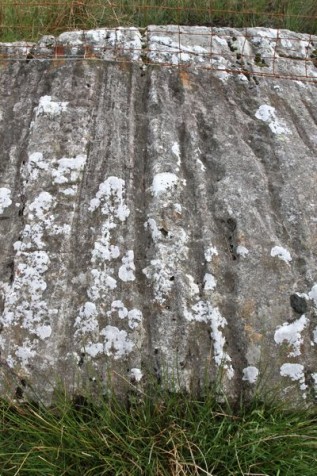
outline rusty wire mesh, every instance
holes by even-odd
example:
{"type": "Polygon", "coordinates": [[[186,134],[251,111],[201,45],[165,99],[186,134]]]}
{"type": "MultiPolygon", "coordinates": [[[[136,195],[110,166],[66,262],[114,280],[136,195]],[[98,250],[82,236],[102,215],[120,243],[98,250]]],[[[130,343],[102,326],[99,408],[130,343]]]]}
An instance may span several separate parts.
{"type": "MultiPolygon", "coordinates": [[[[252,10],[250,0],[210,0],[194,2],[187,0],[168,0],[161,2],[150,0],[147,5],[140,1],[123,0],[119,1],[100,0],[11,1],[7,0],[0,3],[0,62],[25,61],[48,60],[58,62],[81,60],[105,60],[121,62],[139,62],[142,67],[152,64],[182,68],[192,67],[216,71],[220,74],[238,74],[249,80],[250,76],[275,77],[317,82],[317,5],[309,15],[302,12],[287,13],[281,8],[273,9],[269,6],[275,2],[267,2],[264,10],[252,10]],[[292,20],[299,25],[306,24],[306,33],[292,32],[284,27],[292,26],[292,20]]],[[[286,5],[287,0],[277,3],[286,5]]]]}

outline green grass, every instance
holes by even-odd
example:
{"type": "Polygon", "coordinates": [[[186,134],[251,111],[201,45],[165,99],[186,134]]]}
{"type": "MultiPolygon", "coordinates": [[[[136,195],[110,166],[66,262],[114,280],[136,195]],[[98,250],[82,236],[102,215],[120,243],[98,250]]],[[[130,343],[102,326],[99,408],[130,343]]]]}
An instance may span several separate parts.
{"type": "Polygon", "coordinates": [[[0,0],[0,40],[4,41],[25,40],[35,40],[45,34],[57,34],[63,31],[76,28],[85,29],[100,27],[131,26],[145,27],[150,24],[172,24],[245,27],[250,26],[264,26],[289,29],[308,33],[317,34],[317,0],[164,0],[41,0],[0,0]]]}
{"type": "Polygon", "coordinates": [[[78,398],[73,401],[61,394],[52,408],[32,404],[1,402],[0,459],[1,476],[12,475],[86,476],[90,475],[129,476],[168,476],[212,475],[217,476],[257,475],[280,476],[316,476],[317,428],[317,409],[290,411],[274,404],[266,404],[256,401],[246,406],[232,407],[228,404],[218,404],[212,396],[198,399],[153,388],[151,393],[156,397],[134,390],[128,404],[119,403],[113,396],[94,405],[91,398],[78,398]]]}

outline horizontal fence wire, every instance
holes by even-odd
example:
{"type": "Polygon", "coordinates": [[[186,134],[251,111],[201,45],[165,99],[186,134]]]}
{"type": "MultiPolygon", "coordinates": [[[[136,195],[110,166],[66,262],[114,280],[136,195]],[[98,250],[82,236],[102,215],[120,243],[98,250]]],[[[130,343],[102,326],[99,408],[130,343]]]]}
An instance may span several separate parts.
{"type": "Polygon", "coordinates": [[[76,1],[6,1],[0,2],[0,61],[2,65],[17,61],[52,61],[58,64],[67,61],[114,61],[122,63],[138,63],[145,68],[150,65],[203,69],[216,72],[224,79],[233,74],[246,81],[256,77],[265,77],[317,82],[317,2],[311,2],[311,9],[295,8],[296,2],[299,6],[304,3],[296,0],[282,2],[256,1],[213,0],[205,1],[171,0],[160,2],[153,0],[146,4],[141,1],[80,0],[76,1]],[[280,4],[279,8],[274,8],[274,4],[280,4]],[[293,7],[286,9],[287,4],[293,7]],[[252,8],[256,3],[258,8],[252,8]]]}

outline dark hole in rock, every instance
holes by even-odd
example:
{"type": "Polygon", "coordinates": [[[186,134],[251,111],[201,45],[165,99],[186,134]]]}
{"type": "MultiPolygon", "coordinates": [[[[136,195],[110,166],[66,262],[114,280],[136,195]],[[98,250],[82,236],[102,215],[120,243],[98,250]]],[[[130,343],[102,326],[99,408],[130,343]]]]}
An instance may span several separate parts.
{"type": "Polygon", "coordinates": [[[293,310],[299,314],[304,314],[306,311],[307,313],[307,307],[308,309],[307,303],[304,297],[302,297],[297,294],[292,294],[290,297],[290,304],[293,310]]]}
{"type": "Polygon", "coordinates": [[[236,220],[232,218],[229,218],[227,221],[228,226],[231,231],[234,231],[236,228],[236,220]]]}
{"type": "Polygon", "coordinates": [[[26,63],[30,63],[28,62],[35,57],[34,56],[32,53],[28,53],[26,57],[26,63]]]}
{"type": "Polygon", "coordinates": [[[84,363],[85,353],[81,353],[79,363],[78,361],[78,366],[81,367],[84,363]]]}
{"type": "Polygon", "coordinates": [[[15,398],[19,400],[21,400],[23,397],[23,390],[22,388],[18,386],[16,389],[15,394],[15,398]]]}
{"type": "Polygon", "coordinates": [[[168,234],[168,231],[164,228],[160,228],[159,230],[163,235],[165,238],[168,234]]]}
{"type": "Polygon", "coordinates": [[[18,215],[19,216],[23,216],[25,207],[23,206],[20,210],[19,208],[18,215]]]}
{"type": "Polygon", "coordinates": [[[172,275],[169,279],[170,281],[174,281],[175,279],[174,275],[173,277],[172,275]]]}
{"type": "Polygon", "coordinates": [[[10,261],[7,266],[7,267],[10,271],[9,283],[12,284],[14,280],[14,261],[10,261]]]}

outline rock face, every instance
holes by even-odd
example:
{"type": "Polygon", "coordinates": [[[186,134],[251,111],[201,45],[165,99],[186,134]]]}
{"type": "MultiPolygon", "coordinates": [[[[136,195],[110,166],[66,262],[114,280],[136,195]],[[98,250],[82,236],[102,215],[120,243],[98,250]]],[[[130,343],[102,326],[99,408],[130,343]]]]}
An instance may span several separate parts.
{"type": "Polygon", "coordinates": [[[172,387],[195,392],[216,380],[229,397],[236,398],[243,393],[272,391],[296,405],[314,398],[317,387],[317,192],[317,82],[260,77],[259,55],[265,58],[267,70],[279,68],[279,74],[317,78],[313,54],[317,39],[293,33],[294,46],[289,39],[276,43],[274,30],[252,29],[253,36],[244,39],[243,47],[251,59],[243,73],[236,61],[243,42],[238,30],[214,29],[212,45],[206,42],[205,28],[183,28],[181,49],[175,52],[174,35],[178,27],[149,27],[146,33],[133,29],[65,33],[55,40],[47,36],[38,44],[1,45],[2,51],[24,61],[3,61],[0,68],[0,236],[1,390],[8,395],[35,394],[48,399],[57,383],[63,381],[72,392],[93,384],[125,393],[131,381],[139,386],[153,376],[172,387]],[[162,63],[187,64],[187,69],[157,66],[162,63]],[[210,71],[200,67],[216,64],[224,70],[210,71]],[[216,34],[222,31],[230,37],[227,41],[216,34]],[[267,59],[273,50],[275,66],[267,59]],[[89,61],[80,58],[90,52],[89,61]],[[116,60],[119,48],[122,62],[116,60]]]}

